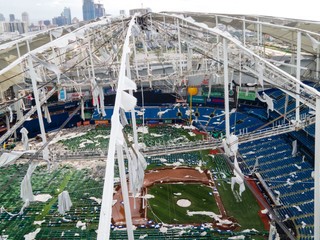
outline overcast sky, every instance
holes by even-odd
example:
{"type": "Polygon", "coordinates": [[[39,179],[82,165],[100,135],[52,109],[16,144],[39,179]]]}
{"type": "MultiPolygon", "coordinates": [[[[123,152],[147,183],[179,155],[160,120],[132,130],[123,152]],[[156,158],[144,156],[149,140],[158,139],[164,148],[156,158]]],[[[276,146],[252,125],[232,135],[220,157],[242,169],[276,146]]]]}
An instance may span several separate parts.
{"type": "MultiPolygon", "coordinates": [[[[131,8],[150,7],[154,12],[165,11],[192,11],[218,13],[226,13],[249,14],[265,15],[283,17],[320,21],[320,12],[318,6],[318,0],[306,0],[302,1],[286,0],[227,0],[142,0],[100,0],[104,5],[107,13],[114,15],[118,15],[121,9],[126,10],[126,14],[131,8]]],[[[31,21],[43,20],[48,19],[50,20],[54,17],[60,15],[64,7],[71,7],[71,16],[82,20],[82,0],[0,0],[0,13],[4,14],[7,21],[10,13],[15,14],[16,19],[21,19],[21,13],[25,11],[29,13],[29,17],[31,21]]]]}

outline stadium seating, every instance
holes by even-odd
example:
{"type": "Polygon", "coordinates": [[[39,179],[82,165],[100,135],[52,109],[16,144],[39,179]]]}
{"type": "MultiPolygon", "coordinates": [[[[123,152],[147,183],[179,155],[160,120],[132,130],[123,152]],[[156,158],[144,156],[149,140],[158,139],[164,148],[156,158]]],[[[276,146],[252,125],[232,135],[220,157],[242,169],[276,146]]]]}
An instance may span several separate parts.
{"type": "Polygon", "coordinates": [[[314,187],[313,178],[310,177],[313,170],[309,162],[305,161],[302,156],[298,154],[295,158],[291,156],[292,146],[288,139],[285,135],[278,136],[259,140],[241,144],[239,148],[244,164],[240,164],[240,166],[244,171],[253,170],[256,163],[256,158],[258,158],[258,166],[256,166],[255,171],[259,172],[275,196],[278,196],[281,204],[281,206],[274,209],[282,220],[290,219],[294,221],[301,235],[301,239],[311,239],[305,236],[310,236],[311,231],[313,235],[313,207],[314,187]]]}

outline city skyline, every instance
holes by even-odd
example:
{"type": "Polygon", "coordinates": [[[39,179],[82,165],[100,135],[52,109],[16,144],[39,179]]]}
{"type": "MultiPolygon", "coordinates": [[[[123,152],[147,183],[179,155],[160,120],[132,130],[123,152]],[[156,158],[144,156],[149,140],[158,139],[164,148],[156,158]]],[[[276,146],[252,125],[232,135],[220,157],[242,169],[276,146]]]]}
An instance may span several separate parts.
{"type": "MultiPolygon", "coordinates": [[[[245,0],[241,1],[235,0],[214,1],[210,0],[200,0],[196,1],[192,0],[182,0],[168,1],[170,0],[154,1],[148,0],[144,1],[132,0],[128,1],[120,0],[116,1],[104,0],[97,1],[94,3],[99,3],[104,5],[107,14],[115,15],[119,15],[120,10],[125,10],[126,14],[129,14],[129,9],[145,7],[151,8],[153,12],[166,11],[186,11],[203,12],[241,14],[249,14],[264,15],[302,19],[320,21],[320,16],[317,11],[317,8],[311,7],[315,4],[310,0],[306,0],[303,5],[298,5],[292,4],[292,1],[286,0],[279,1],[277,0],[270,0],[261,7],[261,3],[254,0],[245,0]]],[[[40,20],[52,19],[53,18],[60,15],[64,8],[66,7],[71,9],[72,18],[75,17],[83,21],[82,8],[83,0],[56,0],[48,2],[44,2],[40,0],[30,0],[26,1],[18,0],[11,0],[1,7],[0,14],[1,12],[8,21],[9,19],[9,14],[14,14],[16,19],[21,19],[21,14],[26,11],[29,15],[29,20],[34,23],[40,20]]]]}

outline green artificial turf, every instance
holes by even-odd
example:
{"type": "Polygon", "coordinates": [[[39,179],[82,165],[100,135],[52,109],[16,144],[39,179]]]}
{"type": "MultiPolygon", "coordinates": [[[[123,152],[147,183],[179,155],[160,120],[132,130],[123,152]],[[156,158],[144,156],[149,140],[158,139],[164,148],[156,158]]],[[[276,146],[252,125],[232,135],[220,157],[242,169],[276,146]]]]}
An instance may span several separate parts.
{"type": "Polygon", "coordinates": [[[253,228],[259,231],[264,231],[264,226],[258,214],[260,210],[259,206],[255,198],[249,189],[246,189],[242,194],[242,201],[238,201],[231,190],[231,185],[226,182],[222,180],[216,181],[219,183],[218,188],[219,193],[228,215],[233,217],[237,220],[241,227],[240,231],[246,229],[251,229],[253,228]]]}
{"type": "Polygon", "coordinates": [[[212,189],[204,185],[196,184],[156,184],[148,190],[148,194],[154,195],[155,197],[148,200],[149,207],[148,212],[148,218],[154,220],[158,222],[183,224],[194,223],[201,223],[212,222],[212,218],[204,215],[187,216],[187,210],[192,211],[210,211],[215,213],[220,214],[213,195],[208,194],[212,193],[212,189]],[[181,207],[176,204],[179,199],[188,199],[191,203],[190,207],[181,207]],[[174,193],[181,193],[180,197],[174,194],[174,193]]]}
{"type": "Polygon", "coordinates": [[[64,178],[58,189],[55,190],[55,195],[47,202],[42,211],[35,219],[35,220],[40,221],[38,220],[43,220],[47,215],[52,207],[57,201],[58,199],[58,195],[62,192],[63,192],[68,183],[71,178],[73,174],[72,170],[71,172],[67,173],[64,178]]]}
{"type": "MultiPolygon", "coordinates": [[[[95,231],[98,226],[100,205],[88,197],[94,196],[101,199],[103,181],[94,179],[89,170],[76,170],[71,167],[65,166],[52,172],[46,172],[46,166],[39,166],[33,175],[32,182],[34,194],[48,193],[54,197],[45,203],[33,202],[23,216],[10,219],[8,215],[4,213],[0,216],[4,219],[0,223],[0,233],[8,233],[10,239],[22,239],[24,235],[35,230],[40,226],[41,230],[36,239],[51,239],[60,238],[63,232],[65,239],[96,239],[95,231]],[[68,190],[74,206],[64,217],[72,221],[66,222],[57,211],[57,194],[64,190],[68,190]],[[83,230],[76,228],[77,221],[87,222],[87,229],[83,230]],[[41,226],[33,225],[34,220],[46,220],[41,226]],[[80,236],[75,236],[76,232],[80,236]]],[[[199,224],[213,221],[210,217],[203,215],[188,216],[186,211],[208,211],[220,214],[214,198],[211,194],[213,190],[205,185],[195,184],[157,184],[147,191],[156,197],[149,200],[148,219],[160,222],[175,224],[199,224]],[[188,199],[192,203],[190,207],[180,207],[175,203],[180,199],[188,199]],[[181,195],[174,195],[174,193],[181,193],[181,195]]],[[[207,155],[209,150],[201,152],[174,154],[164,156],[168,161],[175,162],[184,159],[183,165],[193,166],[202,160],[202,169],[208,169],[215,172],[216,182],[220,184],[218,188],[223,202],[229,216],[233,216],[242,226],[237,231],[254,228],[263,231],[263,225],[258,215],[259,208],[255,199],[249,190],[244,191],[243,202],[236,202],[230,186],[226,181],[230,180],[232,172],[222,155],[216,155],[213,159],[207,155]]],[[[20,197],[20,185],[28,165],[15,165],[0,172],[2,182],[0,186],[10,188],[11,191],[6,191],[0,194],[0,199],[6,208],[15,212],[19,211],[22,204],[20,197]]],[[[165,144],[169,145],[181,142],[193,141],[203,136],[190,137],[188,130],[178,129],[164,125],[153,128],[149,128],[150,134],[143,135],[149,146],[165,144]],[[150,133],[161,134],[161,138],[150,133]]],[[[93,130],[83,136],[66,143],[72,149],[76,149],[83,139],[88,139],[97,142],[89,144],[85,148],[99,148],[94,144],[99,141],[100,146],[107,146],[108,139],[100,138],[94,138],[98,135],[108,135],[110,130],[106,127],[93,130]]],[[[148,229],[148,240],[167,236],[155,229],[154,235],[151,234],[152,230],[148,229]]],[[[148,170],[163,166],[152,158],[148,158],[149,163],[148,170]]],[[[207,234],[208,239],[215,239],[215,235],[222,237],[222,233],[214,232],[207,234]]],[[[134,233],[137,238],[144,232],[139,230],[134,233]]],[[[253,239],[264,239],[256,235],[253,239]]],[[[184,236],[192,236],[189,232],[184,236]]],[[[120,239],[117,235],[112,239],[120,239]]],[[[125,131],[131,134],[130,129],[125,131]]]]}
{"type": "Polygon", "coordinates": [[[98,127],[95,129],[90,129],[92,130],[86,132],[86,134],[81,136],[65,140],[61,140],[61,141],[68,149],[73,151],[77,151],[80,149],[84,150],[89,149],[107,149],[109,142],[109,138],[103,138],[106,136],[110,135],[110,128],[108,127],[98,127]],[[85,146],[80,148],[81,144],[87,140],[91,141],[90,143],[86,143],[85,146]]]}
{"type": "MultiPolygon", "coordinates": [[[[228,216],[233,217],[237,220],[240,225],[240,231],[246,229],[250,229],[254,228],[259,231],[264,231],[264,226],[258,214],[260,208],[258,204],[256,199],[249,189],[246,189],[242,195],[241,200],[232,193],[230,181],[231,181],[232,172],[222,154],[217,154],[214,158],[208,157],[207,164],[207,168],[215,172],[214,177],[216,178],[215,182],[224,206],[227,212],[228,216]]],[[[238,185],[236,183],[235,187],[236,191],[238,189],[238,185]]]]}
{"type": "Polygon", "coordinates": [[[213,170],[214,174],[214,176],[218,179],[230,179],[232,175],[233,175],[231,170],[225,159],[223,154],[218,154],[214,155],[214,158],[213,158],[207,154],[203,159],[205,159],[204,162],[206,164],[206,168],[210,170],[213,170]]]}
{"type": "MultiPolygon", "coordinates": [[[[188,132],[191,130],[179,129],[175,128],[170,125],[162,125],[160,126],[148,127],[149,133],[145,134],[139,133],[139,142],[144,142],[148,147],[152,146],[163,145],[170,145],[180,143],[185,143],[185,142],[201,140],[203,139],[203,135],[190,136],[188,132]]],[[[110,135],[110,126],[99,126],[94,129],[87,131],[85,135],[61,141],[68,149],[73,151],[77,151],[83,142],[90,141],[90,143],[86,143],[84,147],[81,147],[82,150],[91,149],[106,149],[108,146],[109,138],[103,138],[102,136],[110,135]]],[[[133,136],[132,128],[129,126],[123,129],[125,133],[131,136],[133,136]]]]}

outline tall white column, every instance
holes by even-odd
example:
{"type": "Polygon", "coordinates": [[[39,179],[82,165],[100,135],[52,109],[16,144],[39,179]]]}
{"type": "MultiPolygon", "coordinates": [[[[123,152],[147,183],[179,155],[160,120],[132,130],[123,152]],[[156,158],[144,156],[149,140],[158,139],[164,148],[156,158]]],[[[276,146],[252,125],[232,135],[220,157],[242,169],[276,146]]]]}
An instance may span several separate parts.
{"type": "Polygon", "coordinates": [[[147,73],[149,77],[151,74],[149,60],[149,56],[147,46],[145,39],[144,38],[142,42],[143,44],[144,50],[146,63],[147,65],[147,73]]]}
{"type": "Polygon", "coordinates": [[[292,65],[290,73],[292,74],[290,75],[294,75],[294,71],[295,71],[294,67],[293,67],[295,63],[295,59],[293,58],[295,58],[294,49],[294,32],[292,32],[291,48],[291,53],[292,51],[291,56],[290,64],[292,65]]]}
{"type": "Polygon", "coordinates": [[[163,23],[165,31],[166,31],[165,36],[165,41],[166,45],[165,43],[166,49],[166,54],[168,51],[168,47],[166,46],[168,46],[167,42],[168,44],[167,35],[167,30],[165,16],[163,16],[163,23]]]}
{"type": "Polygon", "coordinates": [[[242,86],[242,55],[240,50],[239,52],[239,81],[240,89],[242,86]]]}
{"type": "MultiPolygon", "coordinates": [[[[16,47],[18,56],[19,59],[21,56],[19,45],[19,43],[16,43],[16,47]]],[[[24,72],[24,70],[22,62],[21,61],[20,66],[21,72],[24,72]]],[[[14,131],[14,138],[16,141],[17,137],[17,133],[18,132],[14,131]]]]}
{"type": "Polygon", "coordinates": [[[136,44],[135,40],[135,36],[132,36],[133,44],[134,56],[135,66],[136,78],[138,82],[139,79],[139,73],[138,68],[137,57],[136,44]]]}
{"type": "MultiPolygon", "coordinates": [[[[216,14],[215,19],[216,26],[217,28],[219,24],[218,20],[218,17],[216,14]]],[[[216,35],[217,39],[217,43],[219,43],[220,39],[220,35],[216,35]]]]}
{"type": "Polygon", "coordinates": [[[316,80],[319,80],[319,76],[320,66],[320,62],[319,47],[317,50],[316,66],[316,76],[315,74],[316,80]]]}
{"type": "Polygon", "coordinates": [[[20,44],[16,43],[16,51],[17,49],[18,58],[20,58],[21,57],[19,45],[20,44]]]}
{"type": "MultiPolygon", "coordinates": [[[[117,132],[116,129],[111,127],[111,129],[109,145],[107,159],[107,163],[106,167],[104,184],[100,214],[99,222],[97,240],[104,240],[109,239],[110,233],[110,228],[112,212],[112,207],[111,203],[113,202],[114,177],[114,169],[115,161],[114,156],[116,151],[115,150],[117,132]]],[[[119,116],[116,112],[114,119],[119,116]]]]}
{"type": "Polygon", "coordinates": [[[243,45],[246,46],[246,42],[245,44],[246,40],[246,26],[245,17],[243,17],[243,45]]]}
{"type": "Polygon", "coordinates": [[[3,93],[2,89],[0,89],[0,102],[5,102],[4,91],[3,93]]]}
{"type": "MultiPolygon", "coordinates": [[[[37,87],[37,83],[35,77],[34,77],[36,73],[35,72],[33,67],[32,58],[30,55],[28,58],[29,69],[32,82],[32,86],[35,100],[36,104],[38,119],[40,127],[41,134],[43,146],[44,145],[48,142],[47,141],[46,134],[44,126],[43,119],[39,97],[39,92],[37,87]]],[[[47,161],[49,161],[49,151],[47,145],[43,150],[43,159],[47,161]]]]}
{"type": "MultiPolygon", "coordinates": [[[[122,131],[120,120],[120,108],[122,104],[122,95],[124,90],[127,89],[125,85],[126,58],[130,48],[129,45],[129,39],[131,34],[131,30],[134,23],[134,16],[129,23],[128,30],[125,41],[123,45],[123,50],[121,58],[121,62],[119,74],[118,85],[114,108],[113,114],[111,120],[111,129],[109,145],[106,165],[105,176],[102,199],[101,207],[98,230],[97,239],[100,240],[104,240],[109,239],[110,235],[110,228],[112,213],[113,192],[114,184],[114,175],[115,155],[117,147],[116,145],[122,144],[123,140],[121,135],[122,131]]],[[[127,179],[123,176],[123,172],[120,168],[120,173],[121,181],[127,179]]],[[[130,230],[127,226],[128,233],[128,237],[131,239],[132,234],[128,230],[132,231],[132,227],[130,230]]],[[[121,151],[118,151],[118,154],[123,154],[121,146],[121,151]]],[[[127,219],[127,224],[130,225],[130,221],[131,220],[127,219]]]]}
{"type": "MultiPolygon", "coordinates": [[[[299,30],[297,33],[297,60],[296,77],[299,81],[300,80],[301,70],[301,33],[299,30]]],[[[299,121],[300,119],[300,107],[299,109],[300,101],[300,85],[298,82],[296,85],[296,121],[299,121]]]]}
{"type": "MultiPolygon", "coordinates": [[[[136,147],[139,147],[138,142],[138,137],[136,121],[135,109],[132,109],[131,111],[131,115],[132,125],[133,133],[134,143],[136,147]]],[[[126,60],[126,73],[128,78],[131,79],[130,59],[130,54],[128,54],[126,60]]],[[[133,91],[131,90],[129,90],[129,92],[132,96],[133,95],[133,91]]],[[[134,36],[133,37],[134,39],[134,36]]]]}
{"type": "Polygon", "coordinates": [[[259,26],[260,36],[260,41],[261,49],[260,47],[261,53],[260,51],[261,55],[263,53],[265,57],[265,50],[263,42],[263,36],[262,29],[262,25],[260,22],[259,24],[260,28],[259,26]]]}
{"type": "Polygon", "coordinates": [[[226,39],[224,37],[223,39],[223,53],[224,61],[223,59],[224,73],[224,92],[225,118],[225,123],[226,139],[229,139],[230,135],[230,125],[229,106],[229,90],[228,67],[228,44],[226,39]]]}
{"type": "Polygon", "coordinates": [[[182,76],[182,60],[181,49],[181,45],[180,30],[179,21],[178,19],[176,20],[177,22],[178,38],[178,42],[179,58],[180,72],[180,76],[182,76]]]}
{"type": "MultiPolygon", "coordinates": [[[[89,37],[88,46],[89,52],[90,62],[92,74],[92,77],[95,78],[95,72],[93,60],[92,51],[90,38],[89,37]]],[[[89,72],[90,74],[90,71],[89,72]]]]}
{"type": "Polygon", "coordinates": [[[219,73],[221,71],[220,56],[220,43],[218,43],[217,46],[217,54],[218,68],[219,73]]]}
{"type": "Polygon", "coordinates": [[[188,45],[188,50],[187,65],[187,71],[191,72],[192,70],[192,61],[193,53],[193,49],[192,47],[188,45]]]}
{"type": "Polygon", "coordinates": [[[259,17],[257,20],[256,27],[256,29],[257,43],[258,48],[260,45],[260,30],[259,17]]]}
{"type": "Polygon", "coordinates": [[[6,119],[6,123],[7,131],[9,131],[11,127],[10,124],[10,120],[8,114],[5,115],[6,119]]]}
{"type": "Polygon", "coordinates": [[[117,145],[117,152],[118,162],[120,177],[122,193],[125,211],[126,226],[127,230],[128,238],[129,240],[133,240],[134,238],[132,221],[130,205],[128,191],[128,187],[126,179],[125,167],[123,153],[123,149],[121,145],[117,145]]]}
{"type": "Polygon", "coordinates": [[[27,50],[29,53],[31,51],[29,42],[30,41],[26,40],[27,50]]]}
{"type": "Polygon", "coordinates": [[[320,153],[319,155],[320,149],[320,99],[319,96],[316,100],[316,116],[315,143],[314,166],[315,164],[314,177],[314,239],[320,239],[320,153]]]}
{"type": "MultiPolygon", "coordinates": [[[[20,50],[19,43],[16,43],[16,48],[18,56],[19,59],[21,56],[20,50]]],[[[22,73],[24,71],[23,67],[23,63],[21,61],[20,65],[21,71],[22,73]]],[[[30,49],[30,47],[27,48],[30,49]]]]}
{"type": "MultiPolygon", "coordinates": [[[[51,43],[53,40],[52,31],[49,31],[50,41],[51,43]]],[[[53,49],[53,48],[52,47],[52,49],[53,49]]]]}
{"type": "Polygon", "coordinates": [[[153,39],[153,33],[152,35],[153,28],[152,15],[153,14],[148,15],[150,16],[150,20],[151,34],[151,39],[153,39]]]}

